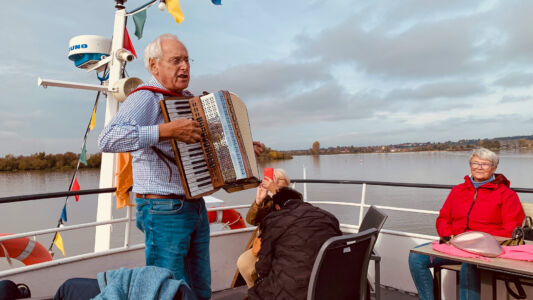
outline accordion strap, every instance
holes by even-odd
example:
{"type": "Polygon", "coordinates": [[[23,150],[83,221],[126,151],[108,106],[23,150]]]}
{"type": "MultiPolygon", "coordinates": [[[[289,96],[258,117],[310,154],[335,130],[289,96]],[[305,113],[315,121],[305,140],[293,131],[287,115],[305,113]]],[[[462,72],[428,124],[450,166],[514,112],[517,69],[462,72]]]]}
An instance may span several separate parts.
{"type": "Polygon", "coordinates": [[[172,174],[172,169],[168,162],[170,162],[174,164],[175,165],[177,165],[173,158],[168,155],[165,153],[160,149],[154,146],[151,146],[151,148],[157,155],[165,164],[169,170],[170,174],[169,178],[169,182],[171,182],[172,174]]]}
{"type": "Polygon", "coordinates": [[[147,90],[151,91],[155,93],[160,93],[166,96],[182,97],[186,95],[183,93],[177,93],[167,90],[152,86],[142,86],[140,87],[139,87],[130,92],[128,96],[138,91],[143,90],[147,90]]]}

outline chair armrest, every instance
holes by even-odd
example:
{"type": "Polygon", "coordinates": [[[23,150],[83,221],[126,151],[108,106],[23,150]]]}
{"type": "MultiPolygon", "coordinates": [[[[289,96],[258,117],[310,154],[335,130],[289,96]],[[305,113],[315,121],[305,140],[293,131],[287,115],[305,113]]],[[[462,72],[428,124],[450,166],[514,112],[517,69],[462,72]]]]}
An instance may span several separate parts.
{"type": "Polygon", "coordinates": [[[378,251],[373,250],[370,257],[370,260],[373,260],[379,262],[381,261],[381,256],[376,252],[378,251]]]}

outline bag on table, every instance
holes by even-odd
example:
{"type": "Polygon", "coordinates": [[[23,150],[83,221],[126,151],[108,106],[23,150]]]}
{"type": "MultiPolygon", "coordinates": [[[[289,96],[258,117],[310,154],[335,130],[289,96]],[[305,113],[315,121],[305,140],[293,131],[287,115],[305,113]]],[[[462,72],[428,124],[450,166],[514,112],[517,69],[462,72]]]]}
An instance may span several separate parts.
{"type": "Polygon", "coordinates": [[[521,227],[519,226],[514,229],[512,234],[511,239],[506,240],[501,242],[501,245],[506,246],[514,246],[521,245],[525,244],[524,240],[533,241],[533,222],[531,216],[526,216],[523,222],[521,227]]]}
{"type": "Polygon", "coordinates": [[[462,250],[479,255],[489,257],[496,257],[502,253],[503,251],[500,245],[496,239],[491,235],[487,233],[478,231],[469,231],[457,235],[450,239],[450,243],[454,246],[462,250]]]}
{"type": "Polygon", "coordinates": [[[525,241],[526,240],[533,241],[533,221],[531,216],[526,216],[524,219],[521,229],[523,233],[523,237],[525,241]]]}

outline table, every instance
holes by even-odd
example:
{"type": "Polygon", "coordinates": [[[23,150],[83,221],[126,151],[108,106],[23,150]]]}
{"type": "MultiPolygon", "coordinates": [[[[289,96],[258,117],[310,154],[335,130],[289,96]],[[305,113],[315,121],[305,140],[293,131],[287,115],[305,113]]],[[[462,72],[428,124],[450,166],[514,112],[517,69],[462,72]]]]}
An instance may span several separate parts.
{"type": "MultiPolygon", "coordinates": [[[[433,250],[431,244],[417,248],[411,249],[410,252],[454,260],[460,262],[464,262],[476,265],[480,269],[481,281],[481,299],[495,299],[496,293],[496,279],[510,275],[533,280],[533,262],[499,258],[492,258],[488,261],[472,258],[457,257],[433,250]]],[[[533,297],[530,291],[529,297],[533,297]]]]}

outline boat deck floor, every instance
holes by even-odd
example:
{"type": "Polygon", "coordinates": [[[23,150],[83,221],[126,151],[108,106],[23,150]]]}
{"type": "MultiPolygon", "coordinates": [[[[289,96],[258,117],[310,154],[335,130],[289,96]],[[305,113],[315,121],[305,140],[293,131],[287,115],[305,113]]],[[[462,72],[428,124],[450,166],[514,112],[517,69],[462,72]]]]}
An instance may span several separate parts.
{"type": "MultiPolygon", "coordinates": [[[[213,293],[211,300],[244,300],[247,296],[247,286],[241,286],[236,288],[224,290],[213,293]]],[[[412,300],[419,299],[417,295],[411,293],[407,293],[399,290],[383,286],[382,285],[381,290],[381,300],[412,300]]],[[[374,294],[370,299],[375,300],[374,294]]]]}
{"type": "MultiPolygon", "coordinates": [[[[212,296],[211,300],[244,300],[247,296],[247,286],[241,286],[235,288],[214,292],[212,296]]],[[[389,287],[381,286],[381,300],[412,300],[419,299],[417,295],[410,293],[403,292],[389,287]]],[[[53,296],[48,297],[30,298],[36,300],[52,300],[53,296]]],[[[374,294],[372,295],[370,300],[375,300],[374,294]]]]}

